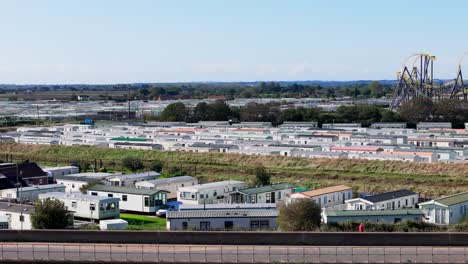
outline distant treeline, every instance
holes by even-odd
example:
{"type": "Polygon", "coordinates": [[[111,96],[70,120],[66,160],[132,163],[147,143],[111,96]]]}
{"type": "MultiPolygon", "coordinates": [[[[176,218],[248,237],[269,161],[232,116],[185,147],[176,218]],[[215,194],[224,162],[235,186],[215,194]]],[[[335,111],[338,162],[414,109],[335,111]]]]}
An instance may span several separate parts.
{"type": "Polygon", "coordinates": [[[0,86],[0,93],[10,93],[15,92],[17,95],[24,94],[44,93],[56,91],[72,91],[74,96],[69,99],[76,100],[76,95],[84,95],[93,91],[104,91],[108,94],[107,99],[125,99],[129,96],[133,99],[152,100],[160,98],[165,99],[188,99],[192,98],[197,99],[207,98],[211,96],[221,96],[227,99],[242,98],[302,98],[306,97],[317,98],[328,98],[341,97],[345,96],[359,98],[368,98],[372,97],[379,98],[391,94],[392,88],[392,83],[388,82],[368,81],[358,81],[354,82],[323,82],[323,85],[315,83],[265,82],[243,83],[191,83],[169,84],[127,84],[105,85],[38,85],[16,86],[0,86]]]}
{"type": "Polygon", "coordinates": [[[275,126],[287,121],[316,121],[320,125],[324,123],[348,123],[355,122],[360,123],[364,126],[369,126],[375,122],[408,122],[410,127],[418,122],[425,121],[452,122],[455,128],[464,128],[464,122],[468,122],[468,105],[459,101],[446,100],[434,103],[429,101],[417,99],[404,104],[398,112],[392,111],[380,106],[374,105],[359,104],[350,106],[340,106],[334,111],[328,111],[318,108],[308,108],[300,107],[282,110],[280,103],[270,103],[264,104],[254,103],[250,103],[242,107],[231,107],[221,100],[211,103],[204,102],[197,104],[195,108],[190,108],[182,103],[176,103],[168,105],[163,111],[160,116],[145,116],[146,120],[169,121],[189,122],[208,121],[237,120],[243,122],[271,122],[275,126]]]}

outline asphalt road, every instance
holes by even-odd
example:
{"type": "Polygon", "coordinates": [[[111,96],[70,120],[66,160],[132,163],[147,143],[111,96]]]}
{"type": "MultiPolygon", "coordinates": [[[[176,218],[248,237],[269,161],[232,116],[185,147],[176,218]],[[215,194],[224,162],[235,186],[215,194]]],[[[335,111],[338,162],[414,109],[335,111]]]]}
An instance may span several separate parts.
{"type": "Polygon", "coordinates": [[[120,263],[253,263],[384,263],[468,263],[468,247],[344,247],[290,246],[246,246],[224,245],[159,245],[137,244],[74,244],[52,243],[1,243],[0,248],[0,263],[120,263]]]}

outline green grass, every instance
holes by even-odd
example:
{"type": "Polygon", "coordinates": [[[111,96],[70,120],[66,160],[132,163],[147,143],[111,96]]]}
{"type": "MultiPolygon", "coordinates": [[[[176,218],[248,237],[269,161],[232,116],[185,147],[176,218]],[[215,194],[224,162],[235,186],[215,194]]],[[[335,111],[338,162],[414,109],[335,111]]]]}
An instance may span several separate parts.
{"type": "Polygon", "coordinates": [[[120,214],[120,218],[128,222],[128,228],[126,229],[133,230],[166,230],[166,220],[165,218],[161,218],[154,216],[141,215],[129,214],[120,214]]]}
{"type": "Polygon", "coordinates": [[[94,159],[101,160],[106,168],[111,171],[122,171],[121,162],[124,157],[139,157],[147,168],[151,168],[152,161],[159,160],[163,162],[165,173],[178,169],[185,171],[190,175],[197,177],[203,182],[231,179],[241,180],[252,183],[254,179],[254,169],[258,166],[265,166],[272,175],[272,182],[288,182],[299,186],[315,188],[339,184],[345,184],[360,192],[380,192],[405,188],[419,192],[423,196],[438,196],[463,191],[468,191],[468,164],[422,163],[410,163],[394,161],[372,161],[348,159],[320,159],[298,158],[279,156],[251,156],[235,154],[205,153],[170,152],[112,149],[102,147],[46,145],[28,145],[13,143],[0,143],[0,160],[8,154],[12,154],[15,161],[25,160],[66,164],[73,160],[94,164],[94,159]]]}

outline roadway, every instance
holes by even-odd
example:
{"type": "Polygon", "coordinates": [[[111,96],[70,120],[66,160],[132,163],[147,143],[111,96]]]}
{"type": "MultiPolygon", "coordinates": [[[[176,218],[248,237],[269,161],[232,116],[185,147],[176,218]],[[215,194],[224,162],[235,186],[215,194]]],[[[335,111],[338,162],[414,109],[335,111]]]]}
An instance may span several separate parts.
{"type": "Polygon", "coordinates": [[[64,243],[1,243],[0,248],[0,263],[124,263],[128,262],[135,263],[273,263],[406,263],[468,263],[468,247],[384,247],[380,246],[372,247],[359,246],[355,247],[315,246],[264,246],[244,245],[240,246],[232,245],[185,245],[121,244],[86,244],[64,243]]]}

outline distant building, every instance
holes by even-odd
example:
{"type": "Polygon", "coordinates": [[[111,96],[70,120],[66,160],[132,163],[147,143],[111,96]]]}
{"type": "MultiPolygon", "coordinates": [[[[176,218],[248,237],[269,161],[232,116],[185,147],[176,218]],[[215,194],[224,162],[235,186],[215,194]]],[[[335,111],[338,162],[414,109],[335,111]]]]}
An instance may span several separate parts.
{"type": "Polygon", "coordinates": [[[388,128],[398,128],[403,129],[407,127],[407,123],[389,122],[376,122],[371,125],[371,128],[377,129],[388,128]]]}
{"type": "Polygon", "coordinates": [[[214,230],[249,230],[272,229],[276,229],[276,219],[279,213],[275,210],[186,210],[182,211],[167,211],[167,230],[201,230],[205,231],[214,230]]]}
{"type": "Polygon", "coordinates": [[[452,124],[449,122],[419,122],[417,125],[417,130],[422,130],[439,129],[448,129],[452,128],[452,124]]]}
{"type": "Polygon", "coordinates": [[[405,221],[421,222],[424,214],[421,210],[417,209],[398,209],[396,210],[324,210],[322,213],[322,222],[326,224],[336,223],[357,222],[369,222],[380,223],[393,224],[405,221]]]}

